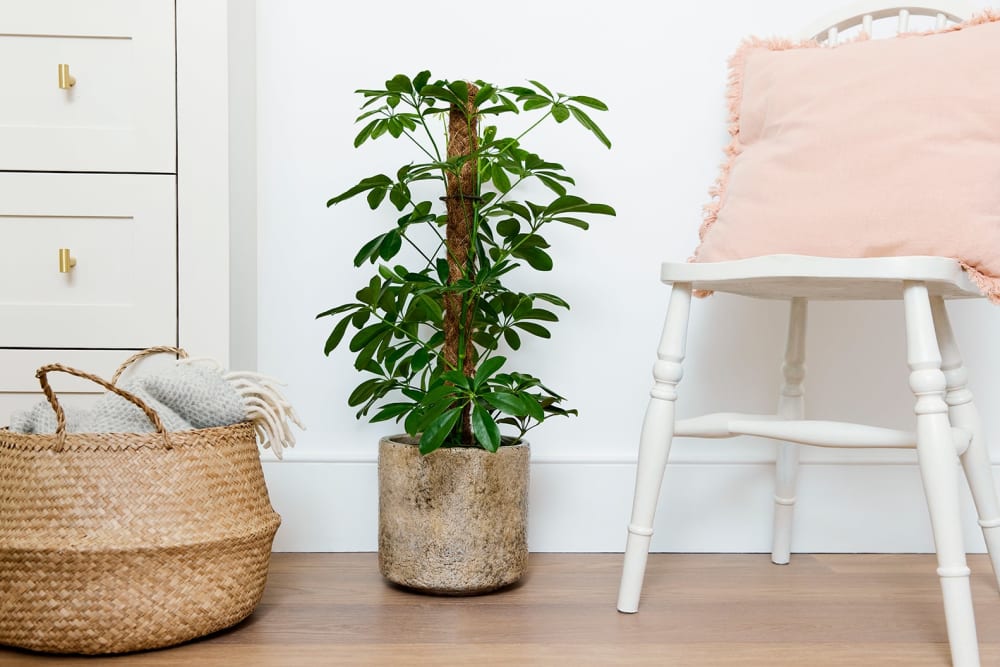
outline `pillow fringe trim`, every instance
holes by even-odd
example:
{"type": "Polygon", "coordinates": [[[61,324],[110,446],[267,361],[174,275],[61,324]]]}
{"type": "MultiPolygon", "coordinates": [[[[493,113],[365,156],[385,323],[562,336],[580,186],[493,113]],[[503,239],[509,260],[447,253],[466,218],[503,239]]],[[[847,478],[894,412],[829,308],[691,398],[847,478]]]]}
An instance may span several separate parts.
{"type": "Polygon", "coordinates": [[[959,259],[959,263],[968,277],[991,303],[1000,305],[1000,277],[991,276],[987,274],[967,263],[959,259]]]}

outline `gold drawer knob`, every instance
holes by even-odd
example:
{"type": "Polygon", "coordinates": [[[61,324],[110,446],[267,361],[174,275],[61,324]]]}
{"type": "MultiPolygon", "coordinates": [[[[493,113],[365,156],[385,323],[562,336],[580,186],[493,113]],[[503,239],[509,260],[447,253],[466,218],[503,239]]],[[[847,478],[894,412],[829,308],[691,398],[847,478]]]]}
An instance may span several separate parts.
{"type": "Polygon", "coordinates": [[[67,248],[59,248],[59,271],[62,273],[68,273],[77,265],[77,260],[71,256],[71,251],[67,248]]]}
{"type": "Polygon", "coordinates": [[[70,73],[70,66],[67,64],[58,64],[58,84],[60,89],[68,89],[73,87],[77,81],[70,73]]]}

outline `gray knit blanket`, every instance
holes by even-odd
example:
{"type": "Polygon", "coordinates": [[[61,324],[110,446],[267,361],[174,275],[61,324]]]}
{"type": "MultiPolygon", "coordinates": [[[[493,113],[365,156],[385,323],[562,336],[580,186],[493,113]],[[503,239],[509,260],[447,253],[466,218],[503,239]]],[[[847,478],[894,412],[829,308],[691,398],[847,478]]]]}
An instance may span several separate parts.
{"type": "MultiPolygon", "coordinates": [[[[217,362],[204,359],[180,359],[175,366],[149,373],[135,373],[117,386],[139,398],[157,413],[167,431],[174,431],[226,426],[246,421],[253,421],[262,447],[271,449],[280,460],[284,448],[293,446],[295,441],[289,422],[304,428],[295,411],[278,390],[279,383],[272,378],[251,372],[225,372],[217,362]]],[[[99,397],[93,408],[88,410],[64,408],[68,432],[79,433],[114,432],[147,433],[155,430],[146,414],[136,405],[111,391],[99,397]]],[[[55,434],[57,422],[54,410],[46,400],[28,410],[16,412],[11,417],[10,431],[27,434],[55,434]]]]}

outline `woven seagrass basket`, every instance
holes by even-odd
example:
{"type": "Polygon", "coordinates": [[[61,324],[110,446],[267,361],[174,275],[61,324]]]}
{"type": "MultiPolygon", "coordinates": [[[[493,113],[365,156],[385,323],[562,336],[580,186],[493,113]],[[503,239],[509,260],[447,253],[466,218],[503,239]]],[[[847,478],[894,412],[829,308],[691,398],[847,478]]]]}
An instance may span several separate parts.
{"type": "Polygon", "coordinates": [[[37,371],[41,386],[57,414],[58,429],[55,435],[22,435],[0,428],[0,643],[46,652],[95,654],[125,652],[173,645],[229,627],[247,617],[262,598],[272,541],[281,520],[270,505],[258,453],[255,430],[251,423],[167,433],[156,413],[136,397],[99,378],[65,366],[51,365],[37,371]],[[156,428],[157,433],[66,433],[63,411],[45,376],[52,371],[65,372],[94,381],[141,407],[156,428]]]}

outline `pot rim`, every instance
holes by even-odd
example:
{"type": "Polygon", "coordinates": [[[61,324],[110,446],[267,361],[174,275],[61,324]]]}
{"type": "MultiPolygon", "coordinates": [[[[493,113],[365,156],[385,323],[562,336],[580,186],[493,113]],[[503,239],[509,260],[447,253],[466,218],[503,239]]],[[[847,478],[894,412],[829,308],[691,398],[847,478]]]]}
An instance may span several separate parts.
{"type": "MultiPolygon", "coordinates": [[[[404,433],[400,434],[388,435],[380,437],[380,442],[416,447],[418,444],[418,440],[410,435],[404,433]]],[[[515,444],[509,444],[503,441],[510,441],[512,436],[502,436],[500,450],[508,450],[522,448],[526,448],[530,449],[530,443],[526,440],[522,440],[515,444]]],[[[441,446],[437,451],[481,451],[491,455],[495,453],[478,446],[474,447],[451,447],[441,446]]]]}

